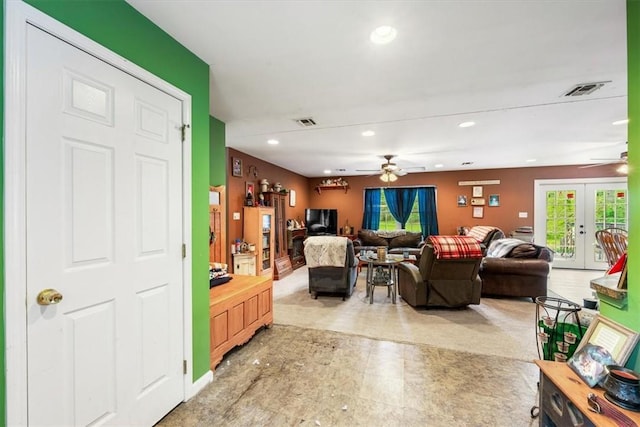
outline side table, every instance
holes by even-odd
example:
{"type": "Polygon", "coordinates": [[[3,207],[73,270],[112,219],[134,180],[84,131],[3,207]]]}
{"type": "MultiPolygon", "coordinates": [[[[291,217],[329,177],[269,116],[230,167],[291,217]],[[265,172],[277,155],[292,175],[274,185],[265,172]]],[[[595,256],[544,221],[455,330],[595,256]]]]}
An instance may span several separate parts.
{"type": "Polygon", "coordinates": [[[388,296],[392,298],[393,305],[396,303],[398,276],[397,265],[405,261],[415,262],[416,258],[413,255],[413,260],[395,256],[388,256],[383,261],[376,258],[364,256],[359,256],[359,263],[364,261],[367,265],[366,288],[366,295],[369,299],[371,305],[373,302],[373,297],[375,286],[387,286],[388,296]]]}

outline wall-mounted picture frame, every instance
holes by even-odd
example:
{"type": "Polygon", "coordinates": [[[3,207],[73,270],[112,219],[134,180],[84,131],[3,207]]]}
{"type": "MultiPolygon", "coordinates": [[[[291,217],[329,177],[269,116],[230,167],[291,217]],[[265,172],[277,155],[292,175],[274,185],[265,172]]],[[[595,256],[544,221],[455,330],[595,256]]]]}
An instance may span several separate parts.
{"type": "Polygon", "coordinates": [[[482,206],[477,206],[473,208],[472,217],[475,218],[483,218],[483,214],[484,210],[482,206]]]}
{"type": "Polygon", "coordinates": [[[640,335],[634,331],[622,325],[599,314],[597,314],[590,325],[576,350],[576,352],[587,344],[591,344],[603,347],[610,353],[618,365],[624,366],[635,347],[638,341],[640,335]]]}
{"type": "Polygon", "coordinates": [[[254,197],[255,199],[255,183],[252,181],[246,181],[245,186],[245,197],[247,197],[250,193],[253,199],[254,197]]]}
{"type": "Polygon", "coordinates": [[[472,195],[474,198],[477,197],[482,197],[483,195],[483,187],[481,186],[473,186],[472,191],[472,195]]]}
{"type": "Polygon", "coordinates": [[[457,206],[460,207],[466,207],[467,205],[467,196],[465,195],[458,195],[457,200],[457,206]]]}
{"type": "Polygon", "coordinates": [[[243,173],[242,163],[242,159],[234,157],[232,157],[232,176],[237,177],[242,177],[243,173]]]}
{"type": "Polygon", "coordinates": [[[294,207],[296,206],[296,191],[294,190],[290,190],[289,193],[289,206],[294,207]]]}
{"type": "Polygon", "coordinates": [[[472,198],[471,201],[471,205],[474,206],[481,206],[485,205],[485,199],[483,198],[472,198]]]}
{"type": "Polygon", "coordinates": [[[490,195],[489,196],[489,201],[488,206],[492,207],[496,207],[500,206],[500,198],[499,194],[492,194],[490,195]]]}

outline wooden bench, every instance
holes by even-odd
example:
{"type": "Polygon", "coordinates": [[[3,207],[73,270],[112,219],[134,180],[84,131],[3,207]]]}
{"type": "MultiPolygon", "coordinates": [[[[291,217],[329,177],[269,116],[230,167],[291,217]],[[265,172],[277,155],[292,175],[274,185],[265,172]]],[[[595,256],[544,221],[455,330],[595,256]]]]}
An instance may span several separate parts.
{"type": "Polygon", "coordinates": [[[225,284],[213,287],[210,291],[210,366],[213,371],[227,352],[236,346],[244,344],[263,326],[271,326],[273,322],[273,282],[271,276],[256,276],[232,275],[233,279],[225,284]]]}

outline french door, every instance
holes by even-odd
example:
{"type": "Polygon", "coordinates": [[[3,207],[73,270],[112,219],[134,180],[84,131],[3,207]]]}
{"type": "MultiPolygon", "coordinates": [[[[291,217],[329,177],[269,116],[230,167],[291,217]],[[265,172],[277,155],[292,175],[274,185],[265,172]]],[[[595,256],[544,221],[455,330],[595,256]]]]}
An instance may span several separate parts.
{"type": "Polygon", "coordinates": [[[605,270],[608,266],[605,255],[597,245],[594,232],[601,229],[613,227],[627,229],[628,209],[627,184],[624,178],[569,180],[537,180],[535,184],[535,242],[547,246],[555,252],[553,268],[598,269],[605,270]]]}

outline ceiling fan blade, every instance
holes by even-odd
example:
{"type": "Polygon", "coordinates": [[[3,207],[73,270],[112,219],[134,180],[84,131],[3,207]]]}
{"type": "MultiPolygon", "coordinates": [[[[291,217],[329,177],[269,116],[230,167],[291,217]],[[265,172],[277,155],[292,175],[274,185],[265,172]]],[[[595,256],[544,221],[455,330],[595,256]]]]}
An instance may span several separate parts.
{"type": "Polygon", "coordinates": [[[391,172],[394,174],[398,176],[404,176],[408,174],[407,170],[399,169],[398,170],[391,172]]]}
{"type": "Polygon", "coordinates": [[[357,172],[380,172],[380,169],[356,169],[357,172]]]}
{"type": "Polygon", "coordinates": [[[577,167],[581,169],[583,168],[587,168],[598,167],[612,164],[621,163],[626,163],[625,161],[617,160],[616,161],[602,162],[600,163],[585,165],[577,167]]]}

